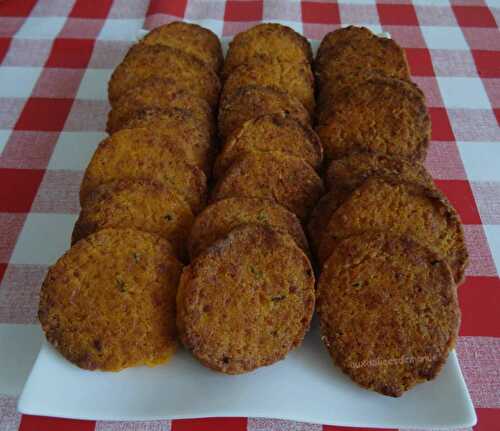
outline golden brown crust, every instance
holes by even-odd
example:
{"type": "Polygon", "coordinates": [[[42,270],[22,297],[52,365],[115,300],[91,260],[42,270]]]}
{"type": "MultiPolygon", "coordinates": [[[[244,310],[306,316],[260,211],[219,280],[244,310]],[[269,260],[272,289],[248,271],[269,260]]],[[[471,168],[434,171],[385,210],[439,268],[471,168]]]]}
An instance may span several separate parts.
{"type": "Polygon", "coordinates": [[[373,78],[345,91],[335,104],[331,105],[325,120],[316,129],[323,145],[326,160],[338,159],[354,152],[372,151],[422,161],[425,157],[430,137],[430,121],[425,103],[425,99],[422,94],[414,84],[400,80],[388,78],[373,78]]]}
{"type": "Polygon", "coordinates": [[[186,52],[208,65],[217,73],[218,73],[223,63],[223,59],[222,48],[218,37],[210,30],[196,24],[177,21],[156,28],[149,32],[140,42],[147,45],[162,45],[178,49],[186,52]]]}
{"type": "Polygon", "coordinates": [[[217,158],[213,169],[214,177],[220,178],[233,162],[244,153],[253,152],[280,151],[301,158],[317,171],[320,167],[322,162],[322,146],[316,133],[308,126],[303,126],[295,120],[280,114],[272,114],[258,117],[244,123],[241,128],[230,136],[217,158]]]}
{"type": "Polygon", "coordinates": [[[83,207],[88,195],[99,185],[117,180],[128,179],[149,179],[157,182],[170,189],[174,190],[186,200],[195,213],[199,211],[204,207],[206,199],[206,177],[200,169],[187,163],[183,154],[178,151],[158,134],[149,129],[140,128],[136,129],[122,129],[100,143],[87,168],[80,188],[80,202],[83,207]]]}
{"type": "Polygon", "coordinates": [[[275,58],[280,61],[302,63],[310,63],[312,60],[312,51],[308,40],[288,26],[272,23],[263,23],[255,26],[243,32],[238,33],[229,44],[228,52],[224,64],[223,75],[226,79],[236,67],[249,61],[256,56],[264,55],[270,58],[275,58]]]}
{"type": "Polygon", "coordinates": [[[435,189],[431,189],[418,184],[403,183],[393,179],[374,177],[368,179],[350,195],[333,214],[323,232],[319,248],[319,260],[324,263],[336,247],[339,241],[347,237],[371,230],[389,231],[397,235],[409,236],[430,248],[443,257],[450,266],[457,285],[462,281],[468,258],[462,227],[457,213],[445,198],[435,189]]]}
{"type": "Polygon", "coordinates": [[[121,229],[130,228],[155,234],[168,240],[180,259],[186,259],[186,243],[194,218],[193,214],[187,202],[174,191],[150,180],[133,180],[126,179],[100,185],[88,196],[73,230],[72,244],[96,231],[108,228],[117,228],[121,229]]]}
{"type": "Polygon", "coordinates": [[[283,62],[276,59],[259,56],[255,56],[246,63],[235,68],[225,82],[221,99],[231,98],[233,93],[241,87],[249,85],[256,85],[274,88],[283,91],[299,100],[302,104],[310,113],[314,112],[315,105],[314,92],[314,80],[310,65],[307,63],[299,63],[283,62]]]}
{"type": "Polygon", "coordinates": [[[460,321],[460,311],[453,279],[449,266],[434,252],[406,237],[397,237],[380,233],[370,233],[349,238],[339,242],[325,265],[319,281],[317,307],[321,328],[322,339],[334,362],[356,382],[362,386],[396,398],[418,383],[430,380],[436,377],[456,343],[460,321]]]}
{"type": "Polygon", "coordinates": [[[374,175],[385,176],[395,176],[400,178],[404,182],[416,182],[425,186],[431,187],[435,186],[432,178],[421,163],[416,161],[412,162],[400,157],[377,153],[369,152],[362,153],[354,153],[340,159],[332,161],[329,166],[325,175],[325,183],[330,190],[337,187],[346,188],[352,191],[369,177],[374,175]]]}
{"type": "Polygon", "coordinates": [[[170,109],[177,108],[190,112],[200,124],[199,128],[208,129],[212,137],[215,135],[214,118],[210,105],[203,99],[187,90],[179,87],[175,80],[154,78],[149,78],[123,94],[109,113],[107,124],[107,132],[111,134],[121,129],[129,121],[142,111],[150,109],[166,110],[170,109]]]}
{"type": "Polygon", "coordinates": [[[356,42],[373,38],[374,34],[368,28],[364,27],[352,26],[352,25],[337,29],[326,34],[319,45],[316,56],[316,62],[324,56],[329,49],[333,47],[338,43],[346,42],[347,41],[352,43],[356,42]]]}
{"type": "Polygon", "coordinates": [[[182,266],[173,256],[168,242],[154,235],[129,229],[122,230],[106,229],[95,233],[77,243],[51,267],[42,286],[38,315],[47,339],[68,360],[85,369],[115,371],[138,365],[154,365],[167,361],[176,349],[175,302],[177,286],[182,266]]]}
{"type": "Polygon", "coordinates": [[[300,102],[300,101],[284,92],[273,88],[253,85],[247,85],[233,92],[229,98],[223,99],[221,101],[218,117],[218,124],[219,134],[223,140],[240,128],[245,122],[264,114],[280,114],[289,116],[306,127],[310,122],[310,115],[300,102]]]}
{"type": "Polygon", "coordinates": [[[301,159],[278,152],[267,152],[263,153],[248,153],[233,163],[216,185],[212,192],[212,201],[235,197],[257,198],[271,201],[280,204],[295,214],[302,220],[305,220],[324,190],[322,181],[314,170],[301,159]]]}
{"type": "Polygon", "coordinates": [[[207,367],[229,374],[245,373],[259,367],[271,364],[284,358],[288,352],[300,344],[309,326],[314,306],[314,275],[307,258],[290,237],[263,226],[245,225],[234,229],[226,238],[218,241],[198,257],[182,273],[177,299],[177,320],[180,338],[185,346],[207,367]]]}
{"type": "Polygon", "coordinates": [[[122,62],[114,71],[109,83],[108,92],[110,102],[113,107],[122,95],[148,78],[172,79],[180,89],[185,89],[204,99],[213,107],[217,106],[220,89],[220,83],[216,73],[195,57],[178,49],[160,45],[147,45],[140,43],[132,46],[122,62]]]}
{"type": "Polygon", "coordinates": [[[188,246],[190,256],[192,260],[218,240],[227,236],[231,230],[240,225],[247,224],[257,224],[267,226],[280,233],[290,235],[298,246],[308,255],[309,250],[305,234],[297,217],[280,205],[269,201],[249,198],[229,198],[217,201],[205,208],[197,217],[190,232],[188,246]]]}
{"type": "Polygon", "coordinates": [[[387,77],[391,77],[406,80],[410,79],[409,69],[404,50],[392,39],[377,36],[365,29],[352,27],[346,30],[342,29],[333,32],[338,34],[327,39],[322,45],[315,62],[315,73],[322,93],[327,85],[329,94],[333,99],[346,87],[363,80],[365,74],[375,72],[387,77]]]}
{"type": "Polygon", "coordinates": [[[135,116],[123,124],[123,129],[128,129],[145,128],[155,133],[160,139],[164,140],[177,147],[183,152],[185,161],[202,169],[206,175],[210,175],[214,156],[214,151],[210,134],[189,111],[181,109],[175,108],[174,109],[162,110],[151,109],[137,112],[135,116]]]}

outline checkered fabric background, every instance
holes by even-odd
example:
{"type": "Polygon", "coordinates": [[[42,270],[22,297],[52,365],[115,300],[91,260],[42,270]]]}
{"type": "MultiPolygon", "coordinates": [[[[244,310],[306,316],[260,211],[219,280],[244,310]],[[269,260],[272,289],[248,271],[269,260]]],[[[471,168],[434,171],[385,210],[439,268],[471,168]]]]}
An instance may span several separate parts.
{"type": "MultiPolygon", "coordinates": [[[[39,288],[48,267],[69,245],[70,232],[79,210],[77,196],[82,173],[104,132],[107,111],[106,88],[108,78],[139,30],[180,19],[196,22],[208,27],[220,36],[230,36],[261,21],[276,21],[290,26],[312,39],[321,39],[326,32],[343,25],[365,25],[376,31],[386,31],[406,49],[413,77],[426,94],[433,125],[433,135],[426,166],[462,216],[471,259],[466,281],[459,289],[463,320],[457,350],[461,366],[478,415],[476,430],[500,430],[500,217],[500,0],[364,0],[312,1],[254,0],[250,1],[166,0],[0,0],[0,329],[35,324],[39,288]]],[[[280,431],[333,431],[341,428],[284,421],[246,418],[189,420],[130,423],[80,421],[23,416],[16,413],[16,396],[0,394],[0,431],[151,431],[155,430],[280,431]]]]}

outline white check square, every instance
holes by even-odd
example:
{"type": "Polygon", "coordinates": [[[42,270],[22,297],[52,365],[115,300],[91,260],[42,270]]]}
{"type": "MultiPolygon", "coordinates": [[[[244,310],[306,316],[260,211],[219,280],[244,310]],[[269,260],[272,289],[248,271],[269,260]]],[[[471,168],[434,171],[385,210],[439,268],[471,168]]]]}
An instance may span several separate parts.
{"type": "Polygon", "coordinates": [[[457,142],[457,144],[461,158],[467,174],[467,178],[471,181],[496,181],[500,182],[500,169],[499,165],[500,155],[500,147],[499,143],[491,142],[457,142]]]}
{"type": "Polygon", "coordinates": [[[142,19],[107,19],[104,24],[98,37],[99,40],[110,40],[131,41],[135,41],[137,36],[137,32],[142,28],[144,20],[142,19]]]}
{"type": "Polygon", "coordinates": [[[457,50],[461,49],[465,50],[469,49],[468,45],[460,28],[458,27],[423,26],[422,25],[421,31],[428,48],[433,49],[453,49],[457,50]]]}
{"type": "Polygon", "coordinates": [[[85,72],[79,87],[76,98],[83,100],[107,100],[108,82],[113,71],[110,69],[87,69],[85,72]]]}
{"type": "Polygon", "coordinates": [[[11,134],[11,131],[9,130],[0,130],[0,155],[1,155],[6,144],[11,134]]]}
{"type": "Polygon", "coordinates": [[[448,108],[484,109],[491,109],[491,105],[483,85],[479,78],[471,77],[437,77],[437,80],[445,106],[448,108]]]}
{"type": "Polygon", "coordinates": [[[52,265],[70,246],[71,233],[77,216],[76,214],[63,214],[29,213],[27,217],[14,249],[10,262],[16,264],[52,265]]]}
{"type": "Polygon", "coordinates": [[[497,270],[497,274],[500,274],[500,225],[483,225],[488,243],[490,248],[491,254],[495,264],[497,270]]]}
{"type": "Polygon", "coordinates": [[[106,134],[102,132],[61,132],[47,169],[56,170],[84,171],[92,156],[100,141],[105,138],[106,134]]]}
{"type": "Polygon", "coordinates": [[[31,94],[36,83],[40,75],[42,68],[38,67],[11,67],[5,66],[0,68],[0,97],[9,97],[28,98],[31,94]]]}
{"type": "Polygon", "coordinates": [[[16,34],[16,38],[27,39],[52,39],[57,36],[63,27],[66,20],[66,17],[28,17],[25,21],[22,26],[16,34]]]}

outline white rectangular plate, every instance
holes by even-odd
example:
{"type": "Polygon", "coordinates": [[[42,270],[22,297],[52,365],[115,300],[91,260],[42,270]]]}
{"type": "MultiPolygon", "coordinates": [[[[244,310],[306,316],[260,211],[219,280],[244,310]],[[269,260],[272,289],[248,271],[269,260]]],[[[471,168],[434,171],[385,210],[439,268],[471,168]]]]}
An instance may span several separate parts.
{"type": "Polygon", "coordinates": [[[245,375],[229,376],[212,371],[202,366],[184,350],[180,350],[169,364],[153,368],[140,367],[114,373],[84,371],[68,362],[47,343],[43,345],[17,406],[21,413],[83,419],[116,420],[147,420],[235,416],[277,418],[308,422],[349,426],[397,428],[463,428],[472,426],[476,421],[475,413],[459,367],[455,352],[451,353],[446,365],[436,380],[419,385],[400,398],[389,398],[359,387],[334,366],[326,350],[321,344],[316,323],[303,344],[283,361],[245,375]]]}

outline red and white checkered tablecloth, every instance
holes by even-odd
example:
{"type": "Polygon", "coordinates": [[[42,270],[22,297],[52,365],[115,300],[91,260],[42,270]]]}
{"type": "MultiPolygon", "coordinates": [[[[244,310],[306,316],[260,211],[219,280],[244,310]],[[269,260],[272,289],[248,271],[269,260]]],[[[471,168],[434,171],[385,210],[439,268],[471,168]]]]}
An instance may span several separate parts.
{"type": "MultiPolygon", "coordinates": [[[[426,94],[433,125],[432,141],[426,164],[438,184],[461,214],[471,258],[466,281],[459,289],[463,320],[457,350],[461,366],[478,415],[477,431],[500,430],[500,34],[500,0],[349,0],[329,1],[269,0],[98,0],[0,0],[0,329],[35,324],[39,288],[48,266],[68,247],[71,230],[79,209],[77,196],[82,173],[98,142],[103,137],[107,111],[106,88],[108,77],[141,27],[150,28],[177,19],[194,21],[211,29],[220,36],[229,36],[261,21],[276,21],[290,26],[312,39],[320,39],[328,31],[347,24],[365,25],[376,31],[386,31],[406,49],[413,77],[426,94]]],[[[183,430],[224,431],[334,431],[342,428],[283,421],[248,418],[182,420],[129,423],[81,421],[20,415],[16,413],[16,396],[0,394],[0,431],[179,431],[183,430]]]]}

